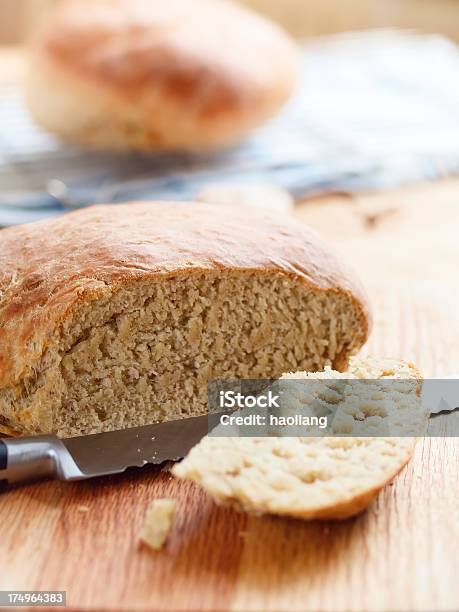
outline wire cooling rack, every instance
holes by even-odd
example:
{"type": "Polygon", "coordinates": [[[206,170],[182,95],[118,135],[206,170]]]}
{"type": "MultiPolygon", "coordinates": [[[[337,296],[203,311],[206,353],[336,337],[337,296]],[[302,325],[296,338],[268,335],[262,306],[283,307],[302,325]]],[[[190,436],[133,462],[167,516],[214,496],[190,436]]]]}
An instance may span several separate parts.
{"type": "Polygon", "coordinates": [[[459,51],[453,43],[439,36],[424,36],[388,31],[336,37],[304,47],[301,81],[297,93],[278,118],[256,132],[239,147],[217,154],[126,155],[90,152],[65,145],[36,127],[27,113],[21,90],[10,85],[0,89],[0,226],[26,222],[63,213],[67,210],[97,202],[116,202],[139,199],[191,199],[205,184],[218,182],[239,183],[270,183],[289,190],[296,198],[322,192],[377,189],[445,176],[459,171],[459,51]]]}

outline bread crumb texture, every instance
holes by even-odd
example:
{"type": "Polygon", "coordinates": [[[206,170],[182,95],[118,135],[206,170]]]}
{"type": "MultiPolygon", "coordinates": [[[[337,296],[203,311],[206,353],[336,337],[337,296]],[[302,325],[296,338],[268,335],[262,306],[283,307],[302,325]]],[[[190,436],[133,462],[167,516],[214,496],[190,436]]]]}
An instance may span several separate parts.
{"type": "MultiPolygon", "coordinates": [[[[371,502],[385,484],[391,480],[409,460],[414,450],[415,437],[244,437],[205,437],[183,461],[174,467],[173,472],[176,477],[192,480],[202,486],[218,502],[232,506],[240,510],[260,514],[264,513],[286,515],[306,519],[343,519],[359,513],[371,502]]],[[[328,370],[320,375],[331,378],[392,376],[412,377],[421,383],[420,374],[411,364],[389,360],[372,360],[352,359],[348,374],[328,370]]]]}
{"type": "Polygon", "coordinates": [[[176,506],[176,500],[172,499],[157,499],[152,502],[147,514],[144,525],[140,533],[140,539],[151,548],[155,550],[160,550],[164,545],[171,530],[176,506]]]}

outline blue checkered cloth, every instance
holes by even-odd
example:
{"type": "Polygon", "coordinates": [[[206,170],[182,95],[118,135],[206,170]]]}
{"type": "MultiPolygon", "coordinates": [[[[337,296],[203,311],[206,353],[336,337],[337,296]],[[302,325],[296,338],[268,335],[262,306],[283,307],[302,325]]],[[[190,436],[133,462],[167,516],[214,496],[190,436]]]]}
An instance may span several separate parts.
{"type": "Polygon", "coordinates": [[[449,175],[459,172],[459,51],[455,44],[439,36],[421,36],[390,31],[380,31],[325,39],[304,47],[301,81],[297,93],[279,116],[236,148],[217,154],[187,154],[125,155],[90,152],[64,145],[35,126],[27,114],[20,90],[11,87],[0,90],[0,225],[4,226],[41,219],[96,202],[117,202],[140,199],[191,199],[209,183],[270,184],[287,189],[297,199],[315,194],[338,191],[351,192],[386,188],[449,175]]]}

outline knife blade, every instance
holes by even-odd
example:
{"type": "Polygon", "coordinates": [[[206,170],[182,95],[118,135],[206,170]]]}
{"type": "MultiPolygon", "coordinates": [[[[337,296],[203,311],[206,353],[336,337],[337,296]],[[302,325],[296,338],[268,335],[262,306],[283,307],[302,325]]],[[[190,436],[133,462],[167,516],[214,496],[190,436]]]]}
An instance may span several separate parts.
{"type": "Polygon", "coordinates": [[[431,412],[431,416],[447,412],[451,412],[459,408],[459,374],[454,374],[435,379],[426,379],[423,384],[422,397],[422,405],[428,407],[431,412]]]}
{"type": "MultiPolygon", "coordinates": [[[[211,423],[216,424],[218,415],[214,413],[196,417],[192,417],[109,432],[64,439],[51,435],[9,439],[0,439],[0,485],[10,484],[47,477],[52,477],[68,481],[79,480],[120,473],[131,467],[142,467],[148,464],[160,464],[168,460],[176,461],[184,457],[212,428],[211,423]]],[[[421,405],[429,409],[432,418],[459,408],[459,376],[455,375],[436,379],[424,380],[421,405]]]]}
{"type": "Polygon", "coordinates": [[[119,473],[130,467],[141,467],[147,464],[160,464],[168,460],[179,460],[208,433],[208,415],[203,415],[110,432],[63,439],[50,435],[0,440],[0,484],[6,485],[41,478],[52,477],[67,481],[78,480],[119,473]]]}

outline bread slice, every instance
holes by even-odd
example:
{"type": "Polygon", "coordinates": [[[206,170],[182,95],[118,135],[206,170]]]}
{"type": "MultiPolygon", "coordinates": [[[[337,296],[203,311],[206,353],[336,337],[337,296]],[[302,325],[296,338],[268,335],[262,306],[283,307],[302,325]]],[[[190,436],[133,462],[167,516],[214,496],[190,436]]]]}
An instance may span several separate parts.
{"type": "Polygon", "coordinates": [[[283,403],[288,406],[287,410],[313,416],[328,412],[330,421],[326,429],[319,432],[324,435],[387,436],[407,437],[425,435],[430,412],[421,404],[422,380],[421,374],[412,363],[388,359],[360,358],[352,357],[347,373],[333,372],[328,365],[323,372],[310,373],[300,372],[284,374],[280,380],[296,381],[285,385],[283,403]],[[348,383],[343,387],[341,383],[344,379],[348,383]]]}
{"type": "Polygon", "coordinates": [[[54,432],[63,437],[101,432],[207,412],[207,381],[218,378],[275,378],[288,370],[322,369],[327,365],[346,369],[349,357],[365,343],[371,321],[362,289],[322,240],[301,223],[257,210],[200,203],[153,202],[92,207],[51,220],[2,230],[0,245],[0,421],[9,432],[28,433],[54,432]]]}
{"type": "MultiPolygon", "coordinates": [[[[403,468],[413,453],[415,438],[411,437],[324,437],[224,437],[205,437],[182,462],[174,466],[173,473],[176,477],[191,480],[201,485],[218,502],[229,505],[243,511],[284,515],[305,519],[343,519],[359,513],[371,502],[382,488],[403,468]]],[[[381,377],[413,378],[421,386],[420,374],[413,365],[403,362],[353,359],[348,373],[342,374],[329,369],[318,377],[331,379],[355,377],[375,379],[381,377]]],[[[427,417],[423,413],[418,419],[425,422],[427,417]]],[[[306,376],[301,372],[297,377],[306,376]]]]}

